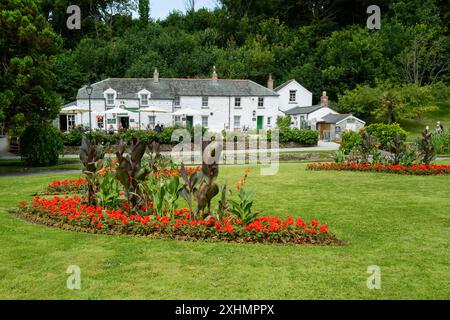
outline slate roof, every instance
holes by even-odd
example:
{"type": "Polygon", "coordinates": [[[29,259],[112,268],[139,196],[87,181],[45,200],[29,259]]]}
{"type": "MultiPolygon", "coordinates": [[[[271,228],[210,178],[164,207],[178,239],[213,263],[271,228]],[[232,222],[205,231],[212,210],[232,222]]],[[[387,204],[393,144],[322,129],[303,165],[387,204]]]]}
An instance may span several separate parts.
{"type": "Polygon", "coordinates": [[[70,102],[66,104],[65,103],[62,107],[61,105],[61,108],[71,107],[69,106],[74,106],[78,103],[75,101],[71,101],[73,102],[70,102]]]}
{"type": "MultiPolygon", "coordinates": [[[[93,90],[91,97],[93,99],[104,99],[104,91],[110,88],[114,89],[117,93],[117,99],[138,99],[138,92],[145,89],[152,93],[152,99],[173,99],[177,96],[278,96],[277,93],[250,80],[230,80],[220,79],[216,81],[209,79],[176,79],[160,78],[158,83],[154,83],[153,78],[109,78],[102,81],[92,84],[93,90]]],[[[77,99],[87,99],[88,96],[84,87],[78,90],[77,99]]]]}
{"type": "Polygon", "coordinates": [[[323,122],[333,124],[335,124],[341,121],[350,116],[352,115],[350,114],[329,114],[323,117],[322,118],[323,122]]]}
{"type": "Polygon", "coordinates": [[[274,91],[278,91],[280,90],[289,84],[295,81],[295,79],[290,79],[292,80],[289,80],[275,88],[274,91]]]}
{"type": "Polygon", "coordinates": [[[313,112],[322,108],[324,106],[318,105],[314,105],[316,106],[297,106],[286,111],[284,113],[288,115],[307,114],[309,114],[313,112]]]}

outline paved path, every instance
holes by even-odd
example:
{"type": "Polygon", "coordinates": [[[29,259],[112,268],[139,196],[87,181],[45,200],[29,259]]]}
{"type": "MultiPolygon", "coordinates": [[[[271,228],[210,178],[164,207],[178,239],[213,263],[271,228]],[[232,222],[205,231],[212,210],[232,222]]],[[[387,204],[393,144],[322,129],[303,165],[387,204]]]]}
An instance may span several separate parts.
{"type": "MultiPolygon", "coordinates": [[[[340,145],[336,143],[319,141],[318,146],[314,147],[287,148],[273,149],[254,149],[230,151],[224,151],[224,154],[234,154],[255,153],[262,152],[260,153],[275,152],[302,152],[333,151],[337,151],[340,145]]],[[[20,156],[15,155],[11,153],[7,152],[7,146],[5,150],[0,148],[0,159],[6,159],[11,160],[16,159],[20,159],[20,156]]],[[[64,158],[71,159],[78,159],[80,155],[64,155],[64,158]]],[[[7,145],[7,141],[5,142],[0,141],[0,147],[2,143],[7,145]]],[[[113,154],[107,154],[106,157],[113,157],[113,154]]],[[[160,152],[163,154],[170,154],[170,152],[160,152]]]]}
{"type": "Polygon", "coordinates": [[[75,174],[80,173],[81,175],[81,169],[79,170],[66,170],[62,169],[56,170],[45,170],[31,169],[33,170],[14,171],[8,172],[4,172],[0,173],[0,179],[3,178],[9,178],[25,176],[29,176],[45,174],[75,174]]]}
{"type": "Polygon", "coordinates": [[[9,152],[9,143],[7,138],[6,136],[0,138],[0,159],[20,159],[20,156],[18,156],[14,154],[9,152]]]}

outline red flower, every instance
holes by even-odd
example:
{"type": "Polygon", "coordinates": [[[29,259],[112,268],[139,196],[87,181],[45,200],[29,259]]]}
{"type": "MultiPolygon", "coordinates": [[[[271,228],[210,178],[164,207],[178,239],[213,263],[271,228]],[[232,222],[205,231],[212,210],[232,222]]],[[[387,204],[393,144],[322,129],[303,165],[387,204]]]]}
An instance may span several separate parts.
{"type": "Polygon", "coordinates": [[[102,222],[100,222],[97,224],[97,228],[100,229],[101,229],[103,225],[102,222]]]}
{"type": "Polygon", "coordinates": [[[311,220],[311,224],[315,227],[317,227],[320,223],[316,220],[312,219],[314,220],[311,220]]]}
{"type": "Polygon", "coordinates": [[[320,228],[320,230],[322,233],[326,233],[328,231],[328,227],[326,225],[322,225],[320,228]]]}
{"type": "Polygon", "coordinates": [[[25,202],[21,201],[20,204],[23,208],[24,207],[28,204],[25,202]]]}

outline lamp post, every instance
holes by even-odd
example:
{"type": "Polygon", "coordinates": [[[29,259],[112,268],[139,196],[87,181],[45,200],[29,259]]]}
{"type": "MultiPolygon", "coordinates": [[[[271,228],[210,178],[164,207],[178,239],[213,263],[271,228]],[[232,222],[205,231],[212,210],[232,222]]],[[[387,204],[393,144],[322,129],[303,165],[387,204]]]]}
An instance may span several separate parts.
{"type": "Polygon", "coordinates": [[[91,114],[91,96],[93,89],[93,88],[90,84],[86,87],[86,91],[88,95],[89,105],[89,129],[90,137],[92,132],[91,114]]]}

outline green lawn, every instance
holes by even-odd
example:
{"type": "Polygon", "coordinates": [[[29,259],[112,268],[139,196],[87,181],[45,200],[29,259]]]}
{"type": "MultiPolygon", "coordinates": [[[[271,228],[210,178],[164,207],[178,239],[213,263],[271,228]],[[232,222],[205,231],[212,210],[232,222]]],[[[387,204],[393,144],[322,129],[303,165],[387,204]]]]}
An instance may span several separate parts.
{"type": "Polygon", "coordinates": [[[82,168],[82,165],[79,159],[64,158],[60,158],[59,162],[57,165],[49,167],[27,167],[24,161],[20,160],[14,160],[0,159],[0,177],[2,173],[21,172],[21,173],[50,170],[77,170],[82,168]]]}
{"type": "MultiPolygon", "coordinates": [[[[339,247],[261,245],[250,244],[198,243],[73,233],[25,222],[7,213],[6,209],[15,207],[20,200],[27,200],[54,178],[73,178],[77,175],[43,175],[15,178],[0,178],[0,299],[20,298],[49,299],[322,299],[450,299],[450,206],[449,177],[429,177],[355,173],[351,172],[306,172],[304,164],[283,164],[276,176],[261,176],[254,169],[247,186],[257,189],[256,208],[268,213],[300,216],[306,219],[316,218],[330,227],[347,245],[339,247]],[[82,289],[70,291],[66,287],[66,270],[69,265],[78,265],[81,269],[82,289]],[[381,268],[382,290],[369,290],[366,286],[368,265],[377,265],[381,268]]],[[[221,170],[221,180],[234,184],[242,175],[243,167],[228,167],[221,170]]]]}
{"type": "Polygon", "coordinates": [[[443,125],[445,130],[450,130],[450,98],[446,102],[438,103],[436,109],[422,115],[420,119],[416,120],[405,120],[400,123],[401,127],[408,131],[407,141],[414,141],[421,137],[421,135],[426,126],[430,126],[430,130],[434,132],[437,121],[440,121],[443,125]]]}

